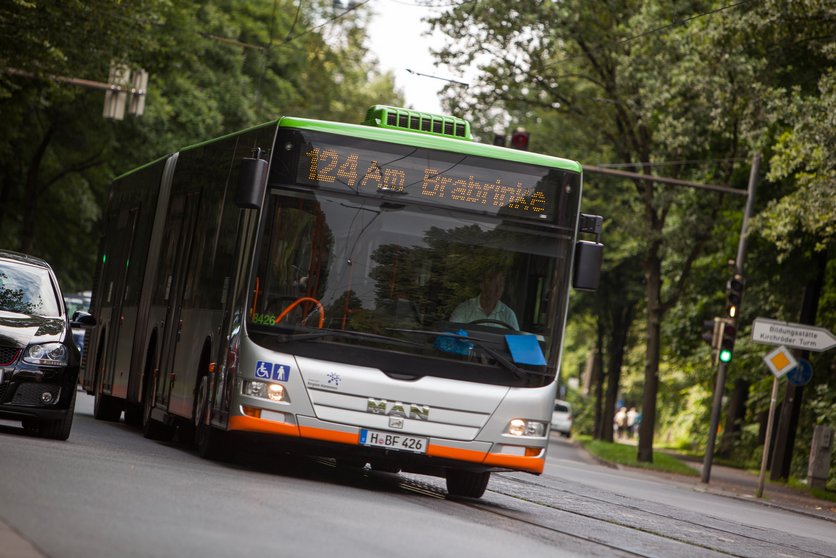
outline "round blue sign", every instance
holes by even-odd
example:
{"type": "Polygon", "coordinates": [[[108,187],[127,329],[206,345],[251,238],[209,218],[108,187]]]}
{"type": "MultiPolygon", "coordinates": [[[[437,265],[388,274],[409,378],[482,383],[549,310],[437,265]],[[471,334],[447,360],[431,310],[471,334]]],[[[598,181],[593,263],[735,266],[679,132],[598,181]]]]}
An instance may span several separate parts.
{"type": "Polygon", "coordinates": [[[811,380],[813,371],[811,363],[805,359],[798,359],[798,365],[787,374],[788,382],[796,386],[802,386],[807,384],[811,380]]]}

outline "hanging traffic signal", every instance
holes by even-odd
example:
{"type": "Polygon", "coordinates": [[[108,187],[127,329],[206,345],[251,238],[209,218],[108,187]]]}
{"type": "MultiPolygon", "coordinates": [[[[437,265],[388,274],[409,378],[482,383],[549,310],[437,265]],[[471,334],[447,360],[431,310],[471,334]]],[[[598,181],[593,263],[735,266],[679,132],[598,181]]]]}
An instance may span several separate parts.
{"type": "Polygon", "coordinates": [[[522,150],[528,150],[529,144],[529,140],[530,134],[522,128],[517,128],[512,134],[510,142],[511,147],[522,150]]]}
{"type": "Polygon", "coordinates": [[[495,133],[493,139],[493,145],[498,146],[503,146],[503,148],[506,144],[506,138],[505,134],[503,134],[495,133]]]}
{"type": "Polygon", "coordinates": [[[736,273],[727,283],[727,293],[726,318],[736,320],[740,312],[740,309],[745,282],[742,276],[736,273]]]}
{"type": "Polygon", "coordinates": [[[736,326],[733,320],[729,319],[725,319],[721,321],[721,325],[719,337],[719,350],[718,357],[720,362],[724,363],[728,363],[732,360],[736,334],[736,326]]]}

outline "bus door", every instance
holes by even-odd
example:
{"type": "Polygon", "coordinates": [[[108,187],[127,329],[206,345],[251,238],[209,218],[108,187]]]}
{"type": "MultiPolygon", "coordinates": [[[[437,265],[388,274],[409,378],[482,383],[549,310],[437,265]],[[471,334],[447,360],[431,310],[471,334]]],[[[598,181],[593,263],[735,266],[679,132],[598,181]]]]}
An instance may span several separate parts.
{"type": "MultiPolygon", "coordinates": [[[[173,385],[178,380],[177,371],[173,370],[174,357],[182,326],[181,317],[181,309],[185,279],[189,271],[189,258],[193,238],[198,206],[199,196],[197,191],[173,196],[170,207],[168,223],[166,227],[164,253],[160,255],[165,268],[160,271],[164,274],[164,298],[166,306],[165,325],[162,334],[162,344],[160,354],[160,375],[157,386],[158,393],[157,402],[159,407],[170,408],[171,403],[170,399],[173,385]]],[[[182,372],[179,377],[184,378],[182,372]]]]}
{"type": "Polygon", "coordinates": [[[134,325],[125,323],[124,303],[126,294],[125,290],[130,263],[130,255],[133,247],[139,207],[122,209],[117,217],[117,227],[114,235],[109,239],[112,243],[108,254],[110,271],[105,293],[106,300],[111,306],[111,321],[107,338],[102,384],[103,388],[114,396],[125,397],[128,381],[134,329],[134,325]]]}

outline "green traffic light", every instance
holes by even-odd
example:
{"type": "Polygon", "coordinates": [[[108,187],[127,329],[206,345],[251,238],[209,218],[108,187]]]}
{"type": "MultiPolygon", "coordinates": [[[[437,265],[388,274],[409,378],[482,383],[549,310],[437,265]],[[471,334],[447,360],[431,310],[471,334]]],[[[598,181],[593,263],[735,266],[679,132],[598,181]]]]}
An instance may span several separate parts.
{"type": "Polygon", "coordinates": [[[719,353],[719,358],[720,362],[725,363],[729,363],[732,359],[732,351],[728,349],[722,349],[719,353]]]}

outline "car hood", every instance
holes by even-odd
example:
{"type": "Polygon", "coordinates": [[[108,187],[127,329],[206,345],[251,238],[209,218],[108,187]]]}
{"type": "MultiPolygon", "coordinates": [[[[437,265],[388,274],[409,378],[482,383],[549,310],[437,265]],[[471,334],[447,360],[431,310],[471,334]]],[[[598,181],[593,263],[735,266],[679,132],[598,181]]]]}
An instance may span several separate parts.
{"type": "Polygon", "coordinates": [[[64,336],[66,321],[60,317],[46,317],[4,312],[0,311],[0,346],[9,347],[24,348],[32,342],[62,341],[64,336]]]}

